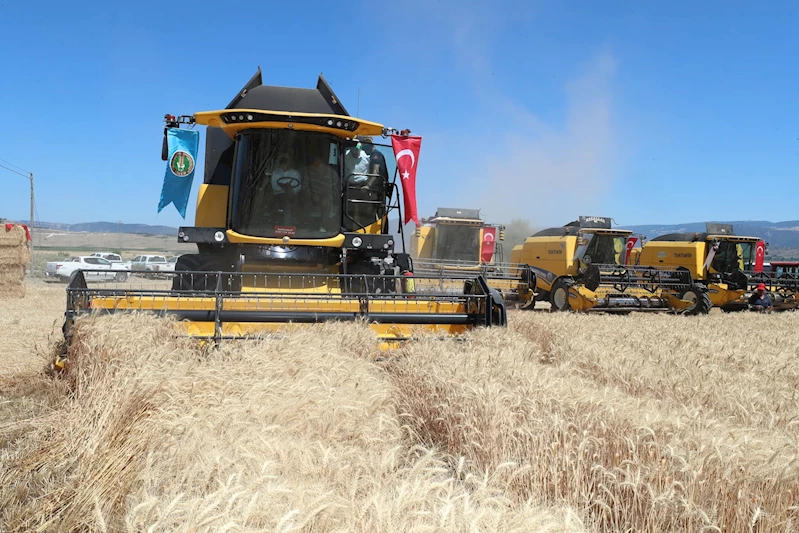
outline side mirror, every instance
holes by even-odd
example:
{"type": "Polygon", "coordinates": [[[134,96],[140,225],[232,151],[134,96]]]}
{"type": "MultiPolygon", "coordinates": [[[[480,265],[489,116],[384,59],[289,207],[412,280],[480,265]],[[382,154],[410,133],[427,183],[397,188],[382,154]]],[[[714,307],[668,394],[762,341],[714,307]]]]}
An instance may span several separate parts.
{"type": "Polygon", "coordinates": [[[167,128],[164,128],[162,147],[162,152],[161,157],[162,161],[167,161],[168,157],[169,150],[168,149],[167,132],[167,128]]]}

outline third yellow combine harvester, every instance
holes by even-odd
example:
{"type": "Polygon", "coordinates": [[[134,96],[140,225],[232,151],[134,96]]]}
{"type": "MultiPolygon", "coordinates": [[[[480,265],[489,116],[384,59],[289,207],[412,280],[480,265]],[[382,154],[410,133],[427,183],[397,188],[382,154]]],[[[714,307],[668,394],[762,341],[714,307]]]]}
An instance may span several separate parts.
{"type": "Polygon", "coordinates": [[[477,209],[451,208],[438,208],[434,217],[424,219],[412,237],[410,249],[415,273],[423,275],[428,279],[425,283],[417,283],[419,290],[425,290],[428,283],[432,289],[446,289],[445,283],[453,284],[459,277],[482,275],[490,287],[502,294],[504,300],[525,307],[533,303],[535,278],[530,269],[504,262],[503,246],[505,226],[485,223],[477,209]]]}
{"type": "MultiPolygon", "coordinates": [[[[76,275],[69,284],[65,334],[69,337],[75,317],[86,312],[148,311],[178,317],[184,334],[210,340],[256,336],[294,324],[333,321],[366,321],[384,343],[393,344],[420,334],[454,335],[475,327],[507,324],[504,302],[479,273],[459,281],[460,290],[443,293],[416,292],[411,262],[407,253],[395,250],[395,238],[388,230],[388,215],[401,209],[392,147],[374,142],[372,137],[407,134],[349,115],[321,75],[315,89],[263,86],[260,70],[225,109],[176,117],[167,114],[165,132],[206,125],[205,178],[199,189],[194,226],[179,228],[178,241],[197,244],[198,252],[179,257],[171,281],[140,280],[141,286],[86,283],[90,276],[76,275]]],[[[188,158],[173,161],[165,144],[161,158],[184,170],[188,158]]]]}
{"type": "Polygon", "coordinates": [[[708,287],[708,295],[713,305],[724,311],[735,311],[747,309],[749,297],[758,283],[764,283],[771,294],[776,310],[795,309],[799,303],[797,296],[799,285],[796,278],[789,272],[772,273],[763,271],[763,261],[767,251],[767,244],[759,237],[736,235],[732,224],[707,223],[705,233],[674,233],[655,237],[644,244],[641,249],[635,251],[636,262],[641,265],[660,267],[679,267],[688,269],[695,280],[699,280],[708,287]]]}
{"type": "Polygon", "coordinates": [[[549,302],[553,311],[601,311],[622,313],[632,311],[671,311],[687,314],[703,314],[709,312],[711,306],[706,287],[694,281],[688,269],[669,267],[642,267],[629,263],[629,253],[637,239],[630,230],[612,228],[611,218],[581,216],[578,220],[561,227],[544,229],[527,238],[524,243],[513,248],[510,262],[529,266],[536,277],[536,300],[549,302]]]}

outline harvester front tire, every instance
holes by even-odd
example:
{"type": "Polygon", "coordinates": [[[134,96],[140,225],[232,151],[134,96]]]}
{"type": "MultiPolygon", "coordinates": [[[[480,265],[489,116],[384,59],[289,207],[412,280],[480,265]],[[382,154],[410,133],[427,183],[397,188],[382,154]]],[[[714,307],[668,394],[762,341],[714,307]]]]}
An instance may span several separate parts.
{"type": "Polygon", "coordinates": [[[706,287],[700,284],[695,284],[682,295],[682,299],[695,299],[696,303],[693,307],[688,308],[684,310],[684,314],[691,316],[693,315],[708,314],[713,305],[706,287]]]}
{"type": "Polygon", "coordinates": [[[550,292],[550,302],[552,311],[557,312],[569,311],[569,288],[566,282],[562,279],[558,279],[552,286],[550,292]]]}
{"type": "MultiPolygon", "coordinates": [[[[223,256],[212,254],[184,254],[178,258],[172,278],[172,289],[182,291],[213,291],[217,288],[218,275],[212,272],[234,272],[227,258],[223,256]],[[207,272],[207,274],[200,274],[195,276],[184,274],[186,272],[207,272]]],[[[230,279],[225,275],[220,288],[227,291],[240,291],[240,277],[230,279]]]]}

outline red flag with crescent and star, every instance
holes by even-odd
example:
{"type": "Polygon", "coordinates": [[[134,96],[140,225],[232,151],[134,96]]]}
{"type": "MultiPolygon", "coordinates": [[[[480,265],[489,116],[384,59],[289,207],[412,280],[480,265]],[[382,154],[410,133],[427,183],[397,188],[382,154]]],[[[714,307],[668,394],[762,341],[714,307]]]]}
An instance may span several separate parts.
{"type": "Polygon", "coordinates": [[[638,240],[638,237],[628,237],[626,244],[626,250],[624,264],[629,264],[630,256],[633,249],[638,240]]]}
{"type": "Polygon", "coordinates": [[[756,251],[754,268],[754,272],[759,273],[763,272],[764,267],[765,253],[765,241],[758,241],[756,245],[756,251]]]}
{"type": "Polygon", "coordinates": [[[416,197],[416,175],[422,138],[409,136],[397,135],[391,135],[392,145],[396,160],[398,170],[401,180],[401,184],[403,192],[404,214],[404,223],[406,224],[412,219],[418,227],[419,225],[416,197]]]}
{"type": "Polygon", "coordinates": [[[495,251],[495,244],[497,227],[483,227],[483,237],[481,249],[481,261],[484,263],[490,263],[495,251]]]}

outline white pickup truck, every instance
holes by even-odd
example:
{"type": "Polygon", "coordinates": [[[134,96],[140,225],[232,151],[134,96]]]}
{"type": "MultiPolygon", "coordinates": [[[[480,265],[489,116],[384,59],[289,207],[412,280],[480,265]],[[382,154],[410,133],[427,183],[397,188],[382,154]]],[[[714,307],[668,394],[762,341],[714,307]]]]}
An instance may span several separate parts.
{"type": "Polygon", "coordinates": [[[45,272],[46,278],[50,280],[66,282],[70,280],[72,274],[78,270],[98,270],[95,272],[84,272],[85,280],[90,281],[105,280],[122,282],[128,278],[129,273],[117,271],[123,268],[121,265],[115,264],[103,258],[94,256],[73,256],[61,261],[47,262],[45,272]]]}
{"type": "Polygon", "coordinates": [[[154,278],[160,276],[165,276],[174,271],[174,267],[170,268],[165,256],[157,255],[140,255],[131,260],[130,269],[134,274],[141,274],[149,278],[154,278]]]}

